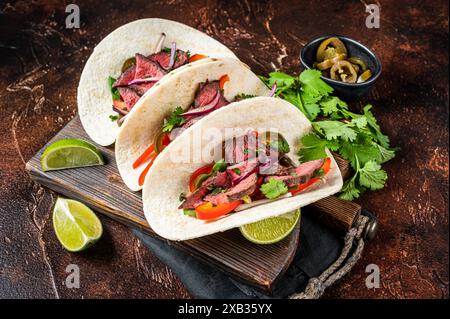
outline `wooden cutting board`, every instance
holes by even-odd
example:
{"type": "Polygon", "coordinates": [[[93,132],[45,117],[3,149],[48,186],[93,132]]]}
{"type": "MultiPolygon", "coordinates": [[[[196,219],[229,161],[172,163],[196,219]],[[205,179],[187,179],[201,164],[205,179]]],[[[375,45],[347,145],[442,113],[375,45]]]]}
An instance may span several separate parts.
{"type": "MultiPolygon", "coordinates": [[[[65,196],[82,201],[96,211],[128,225],[142,229],[152,236],[158,237],[151,229],[145,219],[142,209],[142,203],[141,192],[131,192],[122,181],[116,166],[113,147],[98,147],[106,159],[106,165],[57,171],[45,172],[41,170],[40,158],[47,145],[57,140],[65,138],[79,138],[90,140],[82,127],[80,120],[77,116],[70,122],[52,139],[27,163],[26,167],[31,177],[39,183],[65,196]]],[[[244,239],[239,230],[235,229],[205,237],[188,241],[178,242],[172,241],[169,243],[215,266],[236,278],[263,289],[269,291],[279,276],[287,269],[293,258],[298,244],[300,228],[300,222],[290,236],[278,243],[270,245],[256,245],[244,239]]],[[[361,207],[349,205],[331,196],[322,202],[320,210],[336,215],[341,227],[350,227],[361,207]],[[335,207],[343,207],[336,211],[335,207]]],[[[339,161],[341,170],[344,174],[348,167],[345,162],[339,161]]]]}

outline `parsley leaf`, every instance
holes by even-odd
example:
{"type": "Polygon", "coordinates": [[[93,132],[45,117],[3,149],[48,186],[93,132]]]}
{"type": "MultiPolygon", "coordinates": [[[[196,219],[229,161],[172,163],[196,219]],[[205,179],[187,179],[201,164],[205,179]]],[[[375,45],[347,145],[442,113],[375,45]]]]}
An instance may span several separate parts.
{"type": "Polygon", "coordinates": [[[260,189],[263,194],[264,194],[266,198],[270,199],[274,199],[288,192],[288,189],[284,182],[273,178],[272,178],[267,182],[263,184],[262,184],[260,189]]]}
{"type": "Polygon", "coordinates": [[[110,76],[108,78],[108,86],[112,96],[113,101],[120,100],[121,98],[120,94],[117,88],[113,88],[113,85],[116,81],[117,80],[110,76]]]}
{"type": "Polygon", "coordinates": [[[323,158],[327,157],[325,150],[327,144],[326,140],[322,139],[313,133],[305,135],[301,138],[301,142],[302,146],[298,153],[301,162],[306,162],[323,158]]]}
{"type": "Polygon", "coordinates": [[[168,118],[166,122],[164,123],[162,131],[165,132],[170,132],[176,127],[181,125],[185,123],[185,119],[180,115],[185,112],[184,111],[179,105],[168,118]]]}

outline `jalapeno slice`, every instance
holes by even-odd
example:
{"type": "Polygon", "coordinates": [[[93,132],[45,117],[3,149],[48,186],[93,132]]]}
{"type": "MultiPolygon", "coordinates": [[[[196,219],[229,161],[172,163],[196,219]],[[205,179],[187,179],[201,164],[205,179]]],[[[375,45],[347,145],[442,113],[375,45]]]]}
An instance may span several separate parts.
{"type": "Polygon", "coordinates": [[[337,61],[332,67],[330,71],[330,75],[333,80],[336,80],[348,83],[355,83],[357,79],[357,74],[355,70],[351,64],[347,61],[337,61]]]}
{"type": "Polygon", "coordinates": [[[351,57],[347,59],[349,62],[360,67],[362,72],[366,71],[367,69],[367,65],[361,58],[355,57],[351,57]]]}
{"type": "Polygon", "coordinates": [[[362,83],[366,81],[372,76],[372,71],[371,73],[370,69],[368,69],[365,71],[358,77],[357,82],[358,83],[362,83]]]}
{"type": "Polygon", "coordinates": [[[124,72],[132,66],[136,64],[136,58],[134,57],[132,57],[128,59],[123,63],[121,71],[122,71],[122,73],[124,72]]]}
{"type": "Polygon", "coordinates": [[[341,53],[342,54],[338,54],[333,58],[327,59],[322,62],[316,64],[315,68],[322,71],[331,68],[337,61],[344,60],[346,57],[346,55],[341,53]]]}
{"type": "Polygon", "coordinates": [[[335,57],[339,54],[343,54],[347,55],[347,50],[343,42],[339,39],[335,37],[332,37],[322,41],[317,51],[316,58],[317,62],[322,62],[327,59],[330,59],[335,57]]]}

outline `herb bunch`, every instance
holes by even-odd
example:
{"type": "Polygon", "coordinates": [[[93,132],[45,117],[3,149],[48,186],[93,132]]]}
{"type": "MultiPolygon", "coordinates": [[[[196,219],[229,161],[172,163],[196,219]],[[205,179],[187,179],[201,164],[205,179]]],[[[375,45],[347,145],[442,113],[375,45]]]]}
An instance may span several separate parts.
{"type": "Polygon", "coordinates": [[[363,109],[362,115],[350,111],[346,102],[332,95],[333,89],[320,78],[321,74],[318,70],[305,70],[298,76],[293,76],[280,72],[271,72],[268,77],[261,77],[268,87],[272,87],[276,83],[277,87],[275,95],[286,100],[299,108],[312,123],[315,132],[303,136],[300,142],[303,146],[298,153],[301,163],[326,157],[326,148],[336,152],[349,161],[354,171],[353,175],[345,182],[340,194],[341,199],[352,200],[359,197],[361,193],[368,189],[375,190],[383,188],[387,179],[387,174],[380,166],[395,157],[396,148],[392,148],[388,137],[382,133],[376,119],[371,111],[372,105],[368,104],[363,109]]]}

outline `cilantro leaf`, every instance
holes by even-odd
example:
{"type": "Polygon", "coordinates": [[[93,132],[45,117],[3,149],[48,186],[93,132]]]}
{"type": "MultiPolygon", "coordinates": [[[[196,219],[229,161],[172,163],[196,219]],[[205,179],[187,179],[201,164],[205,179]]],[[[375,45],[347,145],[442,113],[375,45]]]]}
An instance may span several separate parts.
{"type": "Polygon", "coordinates": [[[303,92],[308,95],[312,97],[323,96],[327,96],[334,91],[333,89],[321,79],[321,72],[317,70],[306,70],[302,72],[299,76],[300,84],[301,82],[303,92]]]}
{"type": "Polygon", "coordinates": [[[113,85],[116,81],[117,80],[110,76],[108,78],[108,86],[112,96],[113,101],[120,100],[121,98],[121,96],[117,88],[113,88],[113,85]]]}
{"type": "Polygon", "coordinates": [[[319,131],[325,134],[325,137],[329,140],[335,139],[339,137],[346,141],[355,141],[357,134],[352,127],[354,123],[344,123],[337,121],[318,121],[313,123],[312,123],[314,128],[319,131]]]}
{"type": "Polygon", "coordinates": [[[319,104],[324,115],[330,115],[334,114],[337,115],[337,113],[343,109],[347,110],[348,108],[347,103],[339,99],[338,97],[334,96],[329,96],[322,99],[319,104]]]}
{"type": "Polygon", "coordinates": [[[185,119],[180,115],[185,111],[179,106],[178,106],[167,119],[168,120],[164,123],[162,131],[165,132],[171,132],[174,128],[174,127],[182,125],[185,121],[185,119]]]}
{"type": "Polygon", "coordinates": [[[378,148],[371,144],[368,145],[355,143],[342,143],[339,149],[339,153],[346,159],[350,161],[351,165],[354,169],[357,169],[356,159],[358,159],[359,163],[363,165],[369,161],[380,156],[378,148]]]}
{"type": "Polygon", "coordinates": [[[269,144],[270,146],[271,147],[281,153],[285,154],[290,152],[290,147],[287,141],[280,135],[278,135],[276,139],[271,140],[269,144]]]}
{"type": "Polygon", "coordinates": [[[382,189],[383,188],[387,178],[387,173],[383,170],[382,170],[380,165],[374,161],[368,161],[359,171],[359,181],[361,185],[368,188],[372,190],[382,189]]]}
{"type": "Polygon", "coordinates": [[[301,142],[302,146],[299,151],[298,154],[300,158],[298,159],[302,162],[306,162],[323,158],[327,157],[325,150],[327,144],[326,140],[322,139],[315,134],[311,133],[306,135],[301,138],[301,142]]]}
{"type": "Polygon", "coordinates": [[[262,184],[260,189],[263,194],[264,194],[266,198],[270,199],[274,199],[288,192],[288,189],[284,182],[273,178],[272,178],[267,182],[263,184],[262,184]]]}
{"type": "Polygon", "coordinates": [[[294,77],[282,72],[272,72],[268,75],[270,76],[268,80],[269,86],[273,86],[275,82],[277,83],[277,87],[278,89],[283,88],[290,87],[294,84],[295,80],[295,78],[294,77]]]}
{"type": "Polygon", "coordinates": [[[244,93],[240,93],[236,95],[235,94],[234,100],[236,101],[245,100],[243,99],[248,99],[256,97],[256,95],[253,95],[244,93]]]}
{"type": "Polygon", "coordinates": [[[377,140],[380,144],[382,146],[385,148],[389,148],[390,140],[389,142],[389,137],[381,133],[381,129],[377,122],[377,121],[373,114],[370,110],[372,107],[372,105],[368,104],[363,109],[364,116],[366,117],[369,128],[370,127],[371,131],[373,131],[377,140]]]}
{"type": "Polygon", "coordinates": [[[113,122],[117,121],[119,118],[119,116],[117,115],[109,115],[110,120],[113,122]]]}
{"type": "Polygon", "coordinates": [[[305,111],[309,114],[305,114],[311,121],[315,119],[320,112],[320,107],[316,104],[306,104],[305,102],[304,107],[305,111]]]}
{"type": "Polygon", "coordinates": [[[379,150],[378,154],[376,158],[376,161],[380,164],[384,163],[394,158],[395,156],[395,149],[388,149],[374,142],[371,144],[379,150]]]}
{"type": "Polygon", "coordinates": [[[360,195],[360,191],[357,187],[353,178],[351,178],[345,182],[341,190],[339,197],[342,199],[350,201],[359,197],[360,195]]]}

